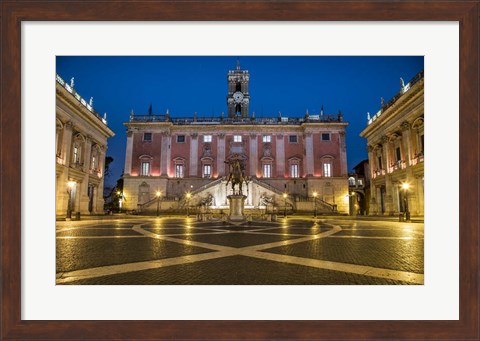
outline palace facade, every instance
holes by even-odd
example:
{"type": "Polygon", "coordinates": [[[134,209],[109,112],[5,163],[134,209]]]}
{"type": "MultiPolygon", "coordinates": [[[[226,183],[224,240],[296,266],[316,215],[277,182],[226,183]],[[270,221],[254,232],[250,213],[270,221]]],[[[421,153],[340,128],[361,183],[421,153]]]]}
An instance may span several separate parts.
{"type": "Polygon", "coordinates": [[[247,196],[246,208],[261,208],[270,203],[275,207],[286,207],[299,211],[312,211],[315,207],[320,212],[339,212],[348,213],[348,173],[346,156],[345,130],[347,125],[341,113],[328,115],[321,112],[317,115],[306,114],[300,118],[279,117],[269,118],[257,118],[249,112],[250,97],[249,88],[250,73],[237,65],[236,69],[228,71],[226,95],[227,115],[207,119],[196,116],[189,118],[172,117],[168,111],[163,114],[136,115],[132,112],[129,122],[124,123],[127,129],[127,140],[122,203],[124,210],[153,211],[157,209],[164,211],[173,211],[203,204],[212,209],[224,209],[228,207],[227,197],[231,192],[231,187],[226,186],[228,171],[227,162],[235,155],[243,158],[248,183],[242,192],[247,196]]]}
{"type": "Polygon", "coordinates": [[[370,189],[371,194],[369,214],[376,215],[393,215],[408,211],[413,215],[423,216],[424,212],[424,74],[422,70],[406,84],[400,78],[400,91],[390,100],[386,103],[382,102],[382,108],[372,117],[368,116],[368,126],[359,134],[367,139],[368,149],[368,156],[371,174],[370,189]]]}
{"type": "Polygon", "coordinates": [[[56,214],[62,216],[74,214],[104,214],[103,190],[104,182],[104,164],[107,145],[107,138],[115,135],[107,126],[106,115],[102,117],[94,110],[92,97],[88,102],[74,90],[73,77],[70,83],[65,82],[58,74],[56,80],[56,214]]]}

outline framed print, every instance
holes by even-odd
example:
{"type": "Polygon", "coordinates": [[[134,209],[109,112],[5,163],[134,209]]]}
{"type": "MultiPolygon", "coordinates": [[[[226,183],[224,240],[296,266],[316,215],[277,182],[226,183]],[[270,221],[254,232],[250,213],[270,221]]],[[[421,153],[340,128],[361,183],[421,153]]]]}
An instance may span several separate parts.
{"type": "MultiPolygon", "coordinates": [[[[478,203],[479,27],[479,1],[376,2],[312,1],[281,2],[277,1],[99,1],[5,1],[1,5],[1,97],[0,138],[2,281],[1,338],[6,340],[25,339],[326,339],[479,339],[478,280],[478,203]],[[47,156],[53,145],[54,86],[67,100],[77,79],[64,79],[57,73],[55,82],[48,80],[61,56],[80,56],[75,62],[87,56],[109,56],[111,64],[117,56],[166,56],[193,61],[192,56],[212,56],[213,65],[226,57],[238,59],[235,72],[244,78],[240,62],[250,56],[269,56],[270,64],[280,56],[303,56],[304,66],[314,56],[350,56],[419,56],[426,70],[400,81],[402,94],[422,83],[425,76],[426,150],[425,173],[425,265],[420,276],[405,277],[411,286],[372,285],[328,286],[307,282],[305,286],[210,285],[142,285],[134,280],[121,287],[91,281],[106,274],[113,278],[123,271],[112,255],[111,264],[95,263],[87,271],[55,270],[55,217],[53,168],[47,156]]],[[[67,206],[67,219],[75,220],[75,206],[95,211],[96,189],[103,169],[98,162],[105,157],[105,141],[93,136],[72,135],[72,158],[78,169],[71,171],[79,182],[84,175],[79,170],[89,158],[95,178],[84,199],[72,203],[75,179],[65,178],[72,184],[59,211],[62,215],[67,206]],[[82,146],[91,143],[90,154],[82,154],[82,146]]],[[[248,119],[248,91],[242,82],[231,84],[229,118],[248,119]]],[[[259,172],[269,178],[276,168],[272,157],[278,149],[269,145],[284,138],[279,127],[273,135],[263,134],[259,142],[264,154],[259,172]]],[[[217,167],[211,154],[216,151],[216,136],[202,135],[200,178],[216,177],[217,167]]],[[[170,168],[174,180],[196,173],[187,167],[189,157],[172,156],[170,168]]],[[[147,177],[168,168],[156,168],[144,152],[129,164],[147,177]]],[[[231,148],[239,151],[228,165],[241,167],[241,147],[253,136],[251,131],[232,135],[231,148]]],[[[188,122],[196,131],[173,134],[179,151],[203,129],[196,115],[188,122]]],[[[296,179],[304,170],[300,151],[288,159],[288,172],[296,179]]],[[[408,185],[398,195],[399,219],[409,219],[408,185]]],[[[332,191],[320,194],[327,203],[331,195],[335,208],[348,211],[347,203],[355,201],[349,191],[341,204],[332,191]]],[[[337,169],[334,152],[321,158],[321,169],[327,178],[337,169]]],[[[144,236],[139,236],[119,225],[119,235],[137,240],[154,233],[155,226],[135,229],[144,236]]],[[[414,162],[423,162],[423,120],[414,120],[422,133],[417,136],[414,162]]],[[[409,146],[400,145],[393,135],[391,156],[399,162],[390,166],[402,168],[401,156],[409,146]]],[[[188,241],[189,257],[202,259],[205,240],[188,241]]],[[[141,132],[141,145],[167,137],[148,130],[141,132]]],[[[285,133],[285,144],[293,148],[302,142],[303,136],[285,133]]],[[[151,209],[157,216],[162,209],[161,192],[158,188],[151,209]]],[[[287,222],[287,190],[283,192],[278,211],[287,222]]],[[[400,281],[406,273],[388,271],[375,276],[400,281]]],[[[129,206],[131,198],[117,191],[118,210],[129,206]]],[[[120,85],[114,78],[97,80],[102,86],[117,90],[120,85]]],[[[336,133],[322,131],[318,142],[326,144],[337,138],[336,133]]],[[[128,127],[138,128],[144,119],[132,111],[128,127]]],[[[95,99],[79,97],[80,110],[91,109],[95,99]]],[[[144,199],[146,180],[134,197],[149,203],[151,196],[144,199]]],[[[266,257],[262,249],[248,250],[249,244],[242,254],[266,257]]],[[[376,114],[358,113],[367,118],[366,125],[381,117],[381,110],[376,114]]],[[[232,251],[229,244],[214,246],[229,256],[232,251]]],[[[148,269],[151,259],[132,259],[148,269]]],[[[306,122],[316,119],[316,113],[306,111],[306,122]]],[[[232,219],[246,219],[240,207],[232,219]]],[[[381,106],[385,109],[396,102],[381,99],[381,106]]],[[[235,204],[241,206],[241,181],[235,204]]],[[[107,122],[107,115],[96,113],[99,122],[107,122]]],[[[358,274],[363,268],[351,266],[349,272],[358,274]]],[[[343,122],[340,112],[335,115],[336,124],[343,122]]],[[[113,137],[113,131],[102,129],[106,137],[113,137]]],[[[315,209],[317,215],[317,192],[313,193],[315,209]]],[[[203,219],[205,212],[197,211],[197,219],[203,219]]],[[[128,78],[140,71],[136,66],[128,78]]],[[[289,261],[300,262],[298,254],[289,261]]],[[[280,113],[278,123],[286,122],[280,113]]],[[[192,214],[187,203],[186,216],[192,214]]],[[[57,146],[57,158],[63,155],[57,146]]],[[[66,240],[73,236],[60,234],[66,240]]],[[[258,270],[258,276],[269,277],[258,270]]]]}

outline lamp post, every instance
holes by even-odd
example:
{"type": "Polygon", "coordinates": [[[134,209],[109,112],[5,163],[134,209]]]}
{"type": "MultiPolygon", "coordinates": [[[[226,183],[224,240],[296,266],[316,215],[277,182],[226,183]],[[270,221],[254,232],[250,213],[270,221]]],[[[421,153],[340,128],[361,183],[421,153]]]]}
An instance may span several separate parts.
{"type": "Polygon", "coordinates": [[[159,205],[161,192],[159,191],[156,192],[157,200],[157,210],[156,215],[159,216],[159,205]]]}
{"type": "Polygon", "coordinates": [[[318,217],[317,216],[317,197],[318,193],[317,192],[313,192],[314,202],[314,218],[318,217]]]}
{"type": "Polygon", "coordinates": [[[408,205],[408,193],[409,185],[408,183],[404,183],[402,184],[402,188],[404,191],[404,199],[405,215],[405,219],[406,221],[410,221],[410,213],[408,205]]]}
{"type": "Polygon", "coordinates": [[[191,195],[191,193],[186,193],[187,205],[187,217],[189,217],[189,202],[191,195]]]}
{"type": "Polygon", "coordinates": [[[288,197],[287,193],[285,193],[283,194],[284,202],[284,216],[286,219],[287,215],[287,210],[286,206],[287,202],[287,197],[288,197]]]}
{"type": "Polygon", "coordinates": [[[119,211],[121,214],[122,210],[123,198],[123,193],[121,191],[117,191],[117,194],[119,206],[119,211]]]}
{"type": "Polygon", "coordinates": [[[71,219],[72,212],[72,208],[71,206],[72,202],[71,197],[72,190],[75,184],[75,182],[73,181],[68,181],[67,186],[68,199],[67,208],[67,213],[66,217],[67,219],[71,219]]]}

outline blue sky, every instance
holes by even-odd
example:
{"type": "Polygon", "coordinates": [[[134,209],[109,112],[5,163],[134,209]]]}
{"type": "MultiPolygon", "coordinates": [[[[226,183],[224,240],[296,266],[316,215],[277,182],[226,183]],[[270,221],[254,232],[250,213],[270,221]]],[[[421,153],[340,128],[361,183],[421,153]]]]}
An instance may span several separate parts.
{"type": "MultiPolygon", "coordinates": [[[[104,56],[57,56],[56,72],[68,82],[75,76],[75,90],[87,100],[93,97],[95,110],[101,114],[107,113],[108,125],[117,135],[108,140],[108,155],[113,157],[112,174],[106,183],[112,186],[120,176],[124,165],[126,138],[125,128],[122,123],[128,121],[131,109],[136,114],[147,114],[151,103],[153,113],[163,114],[168,108],[172,117],[192,116],[195,111],[198,117],[220,116],[222,111],[226,113],[227,71],[236,67],[237,56],[201,57],[136,57],[104,56]]],[[[258,57],[240,56],[241,67],[250,71],[250,114],[254,111],[257,117],[277,117],[279,111],[286,117],[304,117],[307,108],[310,114],[318,114],[323,104],[325,114],[337,113],[341,109],[345,121],[350,122],[347,131],[347,158],[349,171],[367,156],[366,141],[358,135],[366,126],[367,111],[373,115],[380,107],[380,96],[387,101],[399,91],[401,76],[407,82],[425,66],[423,56],[335,57],[289,57],[267,56],[258,57]]]]}

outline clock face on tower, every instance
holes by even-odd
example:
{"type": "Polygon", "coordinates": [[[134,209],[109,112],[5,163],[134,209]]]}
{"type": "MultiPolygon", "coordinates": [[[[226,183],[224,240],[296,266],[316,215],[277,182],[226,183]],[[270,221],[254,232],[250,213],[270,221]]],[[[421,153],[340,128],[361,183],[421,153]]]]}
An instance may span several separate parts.
{"type": "Polygon", "coordinates": [[[233,94],[233,98],[236,104],[237,103],[241,103],[243,98],[243,93],[238,91],[233,94]]]}

